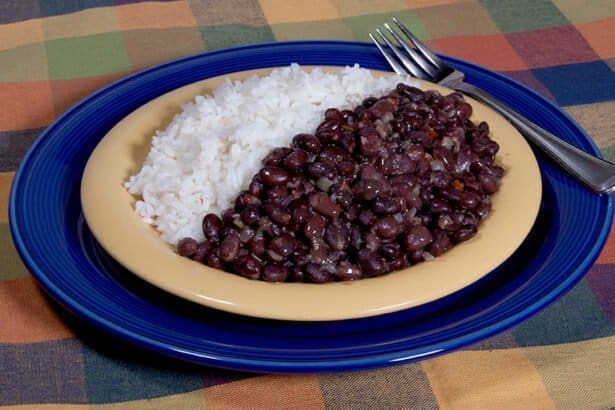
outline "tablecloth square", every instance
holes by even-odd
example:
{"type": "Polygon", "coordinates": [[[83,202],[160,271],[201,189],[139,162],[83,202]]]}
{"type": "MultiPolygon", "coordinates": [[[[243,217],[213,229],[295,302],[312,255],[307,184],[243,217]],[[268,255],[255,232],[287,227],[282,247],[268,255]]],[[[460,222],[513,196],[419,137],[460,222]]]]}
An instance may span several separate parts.
{"type": "Polygon", "coordinates": [[[536,368],[551,398],[555,403],[556,407],[562,409],[613,409],[615,404],[615,360],[613,360],[615,349],[615,336],[575,343],[563,343],[555,345],[523,348],[524,354],[536,368]]]}
{"type": "Polygon", "coordinates": [[[334,409],[358,409],[373,408],[392,409],[411,408],[416,403],[421,403],[421,409],[438,409],[437,402],[425,373],[419,363],[412,363],[402,366],[359,372],[346,372],[335,374],[324,374],[319,377],[322,394],[327,408],[334,409]]]}
{"type": "Polygon", "coordinates": [[[51,79],[60,79],[86,77],[128,70],[131,66],[124,44],[124,37],[122,32],[107,33],[89,36],[51,40],[45,43],[47,51],[50,76],[51,79]]]}
{"type": "MultiPolygon", "coordinates": [[[[88,408],[88,410],[164,410],[172,409],[181,410],[208,410],[202,390],[198,389],[190,392],[178,394],[174,394],[161,397],[147,399],[100,404],[91,404],[88,408]]],[[[73,410],[72,408],[67,410],[73,410]]],[[[49,410],[45,408],[44,410],[49,410]]]]}
{"type": "Polygon", "coordinates": [[[553,404],[541,379],[540,375],[521,349],[508,349],[504,350],[480,351],[461,351],[420,362],[429,380],[441,408],[464,409],[491,409],[495,408],[536,409],[552,408],[553,404]]]}
{"type": "Polygon", "coordinates": [[[603,19],[609,17],[615,17],[615,3],[611,0],[591,0],[591,4],[585,0],[552,0],[553,2],[558,8],[571,22],[576,24],[603,19]]]}
{"type": "Polygon", "coordinates": [[[450,37],[430,40],[428,44],[443,53],[473,62],[473,63],[485,66],[495,70],[522,70],[527,69],[527,65],[501,34],[496,35],[476,36],[468,36],[450,37]]]}
{"type": "Polygon", "coordinates": [[[201,32],[207,49],[211,50],[241,45],[248,43],[257,43],[274,41],[275,37],[270,26],[266,25],[262,26],[256,26],[241,24],[226,24],[228,25],[210,26],[201,27],[201,32]]]}
{"type": "MultiPolygon", "coordinates": [[[[572,116],[596,144],[600,148],[607,148],[615,145],[615,119],[615,101],[606,101],[597,103],[576,105],[566,107],[565,111],[572,116]]],[[[610,261],[615,263],[615,258],[610,261]]]]}
{"type": "Polygon", "coordinates": [[[115,10],[110,8],[92,8],[73,13],[47,17],[43,21],[42,25],[46,40],[51,40],[75,37],[81,37],[94,35],[104,33],[116,32],[120,30],[119,23],[115,10]]]}
{"type": "Polygon", "coordinates": [[[481,2],[488,10],[496,23],[502,32],[528,31],[569,24],[571,23],[550,0],[481,0],[481,2]]]}
{"type": "Polygon", "coordinates": [[[206,388],[241,380],[253,377],[257,377],[255,373],[251,373],[239,371],[215,368],[211,367],[205,367],[200,370],[200,374],[202,378],[203,382],[203,387],[206,388]]]}
{"type": "Polygon", "coordinates": [[[459,3],[461,0],[405,0],[406,6],[410,9],[417,9],[437,6],[441,5],[445,5],[459,3]]]}
{"type": "Polygon", "coordinates": [[[243,407],[249,404],[252,409],[324,409],[324,405],[318,378],[311,375],[299,375],[288,377],[281,375],[268,375],[255,377],[204,389],[205,398],[208,410],[221,409],[235,409],[243,407]]]}
{"type": "Polygon", "coordinates": [[[57,117],[84,98],[101,88],[128,75],[129,71],[124,72],[114,73],[88,77],[77,78],[58,80],[54,80],[50,82],[51,85],[54,111],[57,117]]]}
{"type": "Polygon", "coordinates": [[[590,46],[584,37],[571,25],[567,25],[539,30],[524,32],[507,33],[505,36],[512,46],[523,59],[529,67],[535,68],[558,65],[579,63],[600,60],[600,58],[590,46]]]}
{"type": "Polygon", "coordinates": [[[149,29],[158,29],[188,27],[194,27],[198,26],[196,19],[188,3],[184,2],[166,2],[159,3],[148,2],[144,4],[140,3],[130,4],[115,7],[114,10],[118,19],[121,30],[149,29]]]}
{"type": "Polygon", "coordinates": [[[461,3],[417,9],[415,11],[420,18],[429,33],[431,39],[454,36],[464,35],[487,35],[500,33],[498,28],[485,8],[476,2],[464,2],[461,3]]]}
{"type": "Polygon", "coordinates": [[[0,226],[0,253],[0,266],[3,266],[0,270],[0,281],[8,281],[20,278],[25,278],[30,276],[30,274],[20,258],[12,240],[8,224],[2,223],[0,226]]]}
{"type": "Polygon", "coordinates": [[[45,46],[43,43],[35,43],[17,47],[12,49],[0,51],[0,61],[3,61],[0,71],[0,82],[40,81],[48,79],[48,70],[45,46]]]}
{"type": "MultiPolygon", "coordinates": [[[[40,11],[41,17],[45,17],[70,13],[79,11],[84,9],[84,2],[81,0],[64,0],[60,1],[48,0],[40,0],[40,11]]],[[[113,5],[113,0],[87,0],[87,8],[104,7],[113,5]]]]}
{"type": "MultiPolygon", "coordinates": [[[[0,131],[0,156],[3,160],[0,163],[0,172],[4,172],[15,171],[18,167],[26,152],[34,141],[42,132],[45,128],[36,128],[17,131],[0,131]]],[[[8,198],[8,192],[7,190],[6,198],[8,198]]]]}
{"type": "Polygon", "coordinates": [[[140,357],[129,357],[122,349],[118,349],[118,355],[114,354],[115,347],[107,343],[103,346],[97,347],[91,344],[85,344],[82,349],[83,355],[83,363],[88,401],[92,403],[106,403],[146,399],[187,392],[203,388],[203,382],[199,372],[194,369],[184,370],[179,362],[175,365],[166,364],[161,366],[156,361],[155,356],[147,355],[140,357]]]}
{"type": "Polygon", "coordinates": [[[0,343],[33,343],[72,338],[75,334],[60,317],[55,310],[57,306],[52,305],[32,276],[28,276],[18,279],[0,281],[0,343]]]}
{"type": "Polygon", "coordinates": [[[348,26],[356,40],[370,42],[369,33],[374,32],[378,28],[382,29],[385,22],[390,22],[394,16],[414,33],[413,34],[423,40],[429,38],[428,32],[419,18],[412,10],[404,10],[402,11],[368,15],[343,18],[343,22],[348,26]]]}
{"type": "Polygon", "coordinates": [[[314,0],[307,2],[291,2],[284,0],[259,0],[259,4],[268,23],[271,24],[286,22],[296,22],[315,21],[335,19],[340,17],[336,9],[330,0],[314,0]]]}
{"type": "Polygon", "coordinates": [[[471,344],[461,349],[465,350],[486,350],[501,349],[514,348],[519,347],[511,331],[509,330],[494,335],[490,337],[471,344]]]}
{"type": "Polygon", "coordinates": [[[582,280],[568,293],[554,303],[547,309],[517,325],[512,331],[518,345],[523,347],[528,346],[544,345],[573,342],[613,335],[615,330],[598,303],[586,281],[582,280]]]}
{"type": "Polygon", "coordinates": [[[27,81],[29,82],[9,83],[4,83],[0,89],[0,101],[10,101],[10,104],[5,104],[0,111],[0,132],[5,131],[18,131],[31,129],[46,126],[52,122],[55,117],[53,110],[53,104],[50,85],[48,81],[27,81]]]}
{"type": "Polygon", "coordinates": [[[331,0],[332,3],[338,11],[340,17],[347,17],[360,15],[381,13],[404,10],[406,7],[404,0],[382,0],[378,1],[368,0],[331,0]]]}
{"type": "MultiPolygon", "coordinates": [[[[14,172],[0,172],[0,224],[8,224],[8,205],[9,199],[10,189],[14,176],[14,172]]],[[[3,141],[0,132],[0,157],[3,157],[9,153],[8,144],[10,141],[3,141]]],[[[0,266],[2,265],[0,262],[0,266]]]]}
{"type": "Polygon", "coordinates": [[[42,42],[44,38],[41,19],[33,19],[29,20],[5,25],[0,25],[0,50],[7,50],[24,45],[33,43],[42,42]]]}
{"type": "Polygon", "coordinates": [[[608,59],[615,58],[615,41],[613,40],[615,37],[615,18],[610,18],[608,19],[577,25],[577,28],[601,59],[608,59]]]}
{"type": "Polygon", "coordinates": [[[308,22],[286,23],[272,24],[270,27],[277,40],[293,40],[316,39],[340,39],[353,40],[354,36],[350,28],[340,20],[331,20],[327,21],[316,21],[308,22]]]}
{"type": "Polygon", "coordinates": [[[575,64],[542,68],[532,70],[534,74],[550,91],[554,96],[559,104],[565,106],[569,105],[593,103],[615,99],[615,76],[612,69],[601,61],[575,64]]]}
{"type": "Polygon", "coordinates": [[[131,30],[123,33],[124,41],[124,46],[131,66],[136,69],[141,69],[168,61],[172,59],[194,54],[204,51],[205,47],[200,31],[196,26],[192,28],[158,29],[140,30],[131,30]]]}
{"type": "Polygon", "coordinates": [[[4,375],[0,379],[0,405],[39,403],[84,403],[88,401],[85,386],[83,362],[81,358],[82,344],[76,339],[64,339],[66,340],[29,344],[0,344],[0,374],[4,375]]]}
{"type": "Polygon", "coordinates": [[[502,73],[537,92],[542,96],[554,103],[556,103],[556,99],[550,92],[534,75],[531,70],[527,70],[513,71],[505,71],[502,73]]]}
{"type": "Polygon", "coordinates": [[[594,266],[586,277],[587,282],[597,303],[601,308],[603,312],[613,326],[615,327],[615,300],[612,295],[615,295],[615,282],[612,273],[615,268],[615,263],[609,264],[597,264],[594,266]]]}
{"type": "Polygon", "coordinates": [[[231,23],[261,26],[268,23],[258,0],[227,0],[223,1],[215,0],[190,0],[189,5],[199,25],[203,26],[216,25],[223,23],[231,24],[231,23]]]}
{"type": "Polygon", "coordinates": [[[0,24],[6,24],[40,17],[40,7],[39,0],[8,0],[0,2],[0,24]]]}
{"type": "MultiPolygon", "coordinates": [[[[605,244],[596,262],[598,264],[610,264],[615,263],[615,223],[614,221],[611,227],[610,234],[607,239],[605,244]]],[[[604,154],[606,151],[605,157],[608,157],[608,153],[609,149],[615,148],[615,146],[602,150],[604,154]]]]}
{"type": "Polygon", "coordinates": [[[615,57],[607,60],[605,60],[605,64],[613,71],[615,71],[615,57]]]}

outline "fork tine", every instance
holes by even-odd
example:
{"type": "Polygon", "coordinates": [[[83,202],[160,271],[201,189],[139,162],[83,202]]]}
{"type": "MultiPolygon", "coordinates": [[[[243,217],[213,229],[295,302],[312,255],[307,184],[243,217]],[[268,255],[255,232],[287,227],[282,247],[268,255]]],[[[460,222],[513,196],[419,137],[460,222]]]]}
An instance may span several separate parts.
{"type": "Polygon", "coordinates": [[[407,75],[407,72],[402,65],[398,63],[395,59],[376,39],[370,32],[369,35],[373,42],[387,61],[389,65],[393,68],[393,70],[396,74],[403,75],[407,75]]]}
{"type": "Polygon", "coordinates": [[[427,79],[426,75],[420,68],[420,67],[413,62],[395,47],[391,42],[380,30],[381,29],[376,29],[376,31],[388,47],[399,60],[407,70],[409,72],[414,76],[421,79],[427,79]]]}
{"type": "Polygon", "coordinates": [[[392,19],[400,29],[410,40],[421,53],[435,65],[439,69],[437,70],[442,70],[446,68],[442,60],[427,47],[415,36],[400,22],[394,17],[392,19]]]}
{"type": "Polygon", "coordinates": [[[397,41],[402,48],[408,53],[413,61],[419,66],[428,74],[432,77],[436,78],[438,73],[437,69],[432,66],[430,60],[426,59],[422,56],[414,49],[408,46],[404,40],[392,29],[388,23],[384,23],[385,27],[389,32],[397,41]]]}

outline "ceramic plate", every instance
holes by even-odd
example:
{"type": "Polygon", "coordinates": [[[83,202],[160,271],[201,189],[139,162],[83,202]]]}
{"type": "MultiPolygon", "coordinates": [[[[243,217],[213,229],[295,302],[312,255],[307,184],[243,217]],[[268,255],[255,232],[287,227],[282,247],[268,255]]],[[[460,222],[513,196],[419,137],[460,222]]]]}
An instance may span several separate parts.
{"type": "MultiPolygon", "coordinates": [[[[81,199],[86,222],[100,244],[120,263],[146,281],[173,294],[203,305],[235,313],[271,319],[300,320],[336,320],[370,316],[401,310],[427,303],[457,291],[480,279],[509,257],[528,234],[537,215],[541,197],[541,179],[537,162],[525,139],[504,119],[487,107],[472,100],[474,122],[486,121],[490,125],[491,137],[499,143],[498,164],[505,169],[505,177],[498,193],[493,196],[493,212],[480,226],[477,236],[432,261],[379,277],[358,281],[321,284],[289,283],[270,283],[248,279],[211,268],[179,256],[173,248],[162,241],[156,231],[144,223],[134,211],[135,198],[124,189],[123,182],[140,169],[155,131],[164,129],[183,104],[193,100],[196,95],[210,92],[223,82],[226,75],[190,84],[159,97],[139,108],[117,124],[99,143],[86,165],[81,186],[81,199]]],[[[252,70],[229,74],[231,80],[244,80],[254,75],[265,76],[270,70],[252,70]]],[[[446,94],[453,91],[422,81],[421,89],[435,89],[446,94]]]]}
{"type": "MultiPolygon", "coordinates": [[[[391,365],[425,358],[467,345],[502,331],[542,309],[576,284],[593,264],[606,239],[613,217],[613,196],[598,196],[589,192],[537,154],[542,179],[543,193],[537,222],[519,248],[496,269],[463,290],[418,307],[366,318],[320,322],[267,320],[227,313],[169,295],[135,276],[109,256],[91,234],[83,218],[80,196],[80,181],[89,156],[109,131],[131,112],[167,92],[204,79],[245,70],[286,65],[295,62],[305,65],[345,65],[355,63],[375,70],[388,69],[375,47],[365,43],[310,41],[263,44],[206,53],[160,65],[118,81],[86,98],[53,123],[31,147],[14,178],[9,206],[10,227],[17,250],[39,283],[59,304],[89,324],[121,340],[164,355],[204,365],[264,372],[302,372],[356,370],[391,365]]],[[[467,74],[468,81],[486,89],[517,110],[587,152],[599,153],[590,139],[567,114],[537,94],[506,77],[452,57],[445,60],[467,74]]]]}

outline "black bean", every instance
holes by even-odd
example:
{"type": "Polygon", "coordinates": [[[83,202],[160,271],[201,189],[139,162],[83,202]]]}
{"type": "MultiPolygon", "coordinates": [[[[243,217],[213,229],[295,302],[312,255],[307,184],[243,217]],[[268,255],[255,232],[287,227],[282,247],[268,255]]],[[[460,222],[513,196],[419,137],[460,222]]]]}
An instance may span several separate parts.
{"type": "Polygon", "coordinates": [[[471,224],[464,225],[456,231],[451,234],[452,238],[455,243],[459,243],[467,240],[471,238],[476,235],[477,231],[477,225],[471,224]]]}
{"type": "Polygon", "coordinates": [[[379,219],[374,223],[373,228],[374,232],[381,238],[386,239],[391,239],[396,237],[403,232],[404,227],[394,216],[388,215],[384,217],[379,219]]]}
{"type": "Polygon", "coordinates": [[[363,271],[367,273],[370,276],[378,276],[384,274],[386,271],[386,264],[383,258],[375,251],[371,251],[366,249],[362,249],[358,255],[359,264],[363,271]]]}
{"type": "Polygon", "coordinates": [[[222,221],[217,215],[210,213],[205,216],[203,220],[202,227],[205,237],[215,242],[218,242],[223,225],[222,221]]]}
{"type": "Polygon", "coordinates": [[[290,176],[287,171],[282,168],[275,166],[267,166],[262,168],[259,174],[260,180],[266,185],[271,186],[282,185],[289,181],[290,176]]]}
{"type": "Polygon", "coordinates": [[[264,281],[273,282],[283,282],[288,279],[289,275],[288,269],[284,265],[276,264],[268,264],[263,267],[262,271],[261,276],[264,281]]]}
{"type": "Polygon", "coordinates": [[[215,252],[212,252],[207,256],[206,263],[209,266],[213,268],[223,270],[225,266],[223,261],[217,256],[215,252]]]}
{"type": "Polygon", "coordinates": [[[327,270],[323,269],[321,265],[317,263],[310,263],[305,264],[305,274],[308,279],[312,282],[317,283],[322,283],[331,281],[333,279],[333,275],[329,272],[327,270]]]}
{"type": "Polygon", "coordinates": [[[312,192],[308,198],[308,202],[313,209],[323,215],[327,217],[332,218],[336,217],[340,214],[341,210],[340,206],[333,201],[326,193],[320,192],[312,192]]]}
{"type": "Polygon", "coordinates": [[[408,233],[404,237],[403,241],[405,248],[409,251],[415,251],[423,249],[431,243],[433,239],[432,234],[429,229],[422,225],[416,225],[411,227],[408,233]]]}
{"type": "Polygon", "coordinates": [[[306,224],[304,228],[304,234],[307,239],[311,240],[323,237],[325,229],[326,223],[324,217],[318,214],[313,214],[309,219],[306,224]]]}
{"type": "Polygon", "coordinates": [[[360,268],[355,264],[346,261],[342,261],[337,265],[335,273],[336,278],[340,280],[356,280],[362,278],[362,273],[360,268]]]}
{"type": "Polygon", "coordinates": [[[259,279],[261,272],[262,267],[262,263],[252,255],[247,254],[245,255],[241,255],[236,258],[233,264],[234,270],[242,276],[251,279],[259,279]]]}
{"type": "Polygon", "coordinates": [[[293,145],[296,147],[311,153],[317,154],[320,153],[321,148],[321,144],[319,139],[315,135],[309,134],[297,134],[293,139],[293,145]]]}
{"type": "Polygon", "coordinates": [[[223,239],[218,248],[218,256],[225,262],[231,262],[237,257],[239,250],[241,244],[239,236],[235,234],[230,234],[223,239]]]}
{"type": "Polygon", "coordinates": [[[281,148],[276,148],[271,151],[262,161],[263,165],[268,166],[279,166],[284,159],[291,151],[291,149],[286,147],[279,147],[281,148]]]}
{"type": "Polygon", "coordinates": [[[277,261],[281,261],[286,259],[293,253],[295,246],[295,239],[289,234],[283,234],[279,236],[271,239],[268,246],[268,254],[273,260],[277,261]]]}
{"type": "Polygon", "coordinates": [[[257,206],[252,205],[247,207],[242,211],[240,215],[242,222],[248,225],[252,225],[256,224],[259,220],[261,215],[260,214],[260,208],[257,206]]]}
{"type": "Polygon", "coordinates": [[[179,241],[177,246],[178,252],[181,256],[190,257],[197,251],[199,244],[195,239],[187,237],[179,241]]]}
{"type": "Polygon", "coordinates": [[[336,223],[331,223],[326,229],[324,237],[326,242],[333,250],[340,251],[344,250],[348,246],[349,238],[349,231],[347,227],[337,221],[336,223]]]}
{"type": "Polygon", "coordinates": [[[305,150],[300,149],[296,149],[286,156],[283,162],[283,166],[288,170],[292,172],[297,172],[301,171],[304,165],[308,159],[308,155],[305,150]]]}

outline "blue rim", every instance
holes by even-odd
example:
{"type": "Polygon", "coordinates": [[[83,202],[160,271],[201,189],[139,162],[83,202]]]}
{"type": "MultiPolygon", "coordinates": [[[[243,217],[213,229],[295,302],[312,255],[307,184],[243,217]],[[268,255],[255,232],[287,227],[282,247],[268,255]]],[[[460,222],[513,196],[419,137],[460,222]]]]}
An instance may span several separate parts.
{"type": "MultiPolygon", "coordinates": [[[[90,152],[109,129],[132,110],[161,94],[197,80],[241,70],[284,65],[294,61],[304,65],[345,65],[357,62],[367,68],[388,70],[374,46],[364,43],[329,41],[301,41],[251,45],[201,54],[169,62],[132,75],[103,88],[80,102],[55,121],[30,148],[14,179],[9,206],[10,227],[17,248],[24,262],[47,292],[64,307],[89,323],[131,343],[168,356],[201,364],[242,370],[268,372],[303,372],[364,369],[411,361],[444,353],[503,331],[547,306],[575,285],[593,264],[606,240],[613,216],[613,196],[598,197],[588,192],[539,156],[545,191],[539,222],[520,251],[482,283],[465,294],[438,303],[426,310],[416,309],[374,318],[302,325],[246,318],[192,306],[139,282],[119,266],[98,247],[82,220],[78,194],[80,176],[90,152]],[[581,249],[569,249],[572,232],[576,241],[588,243],[581,249]],[[362,335],[365,341],[353,343],[351,335],[362,335]],[[562,252],[566,252],[569,264],[562,266],[562,252]],[[36,198],[48,198],[43,205],[37,203],[36,198]],[[194,311],[209,318],[195,317],[194,311]],[[70,280],[81,282],[77,287],[70,280]]],[[[599,156],[599,151],[588,136],[567,114],[535,92],[507,77],[461,60],[445,57],[448,62],[467,73],[468,81],[484,88],[546,128],[558,133],[570,142],[599,156]]]]}

